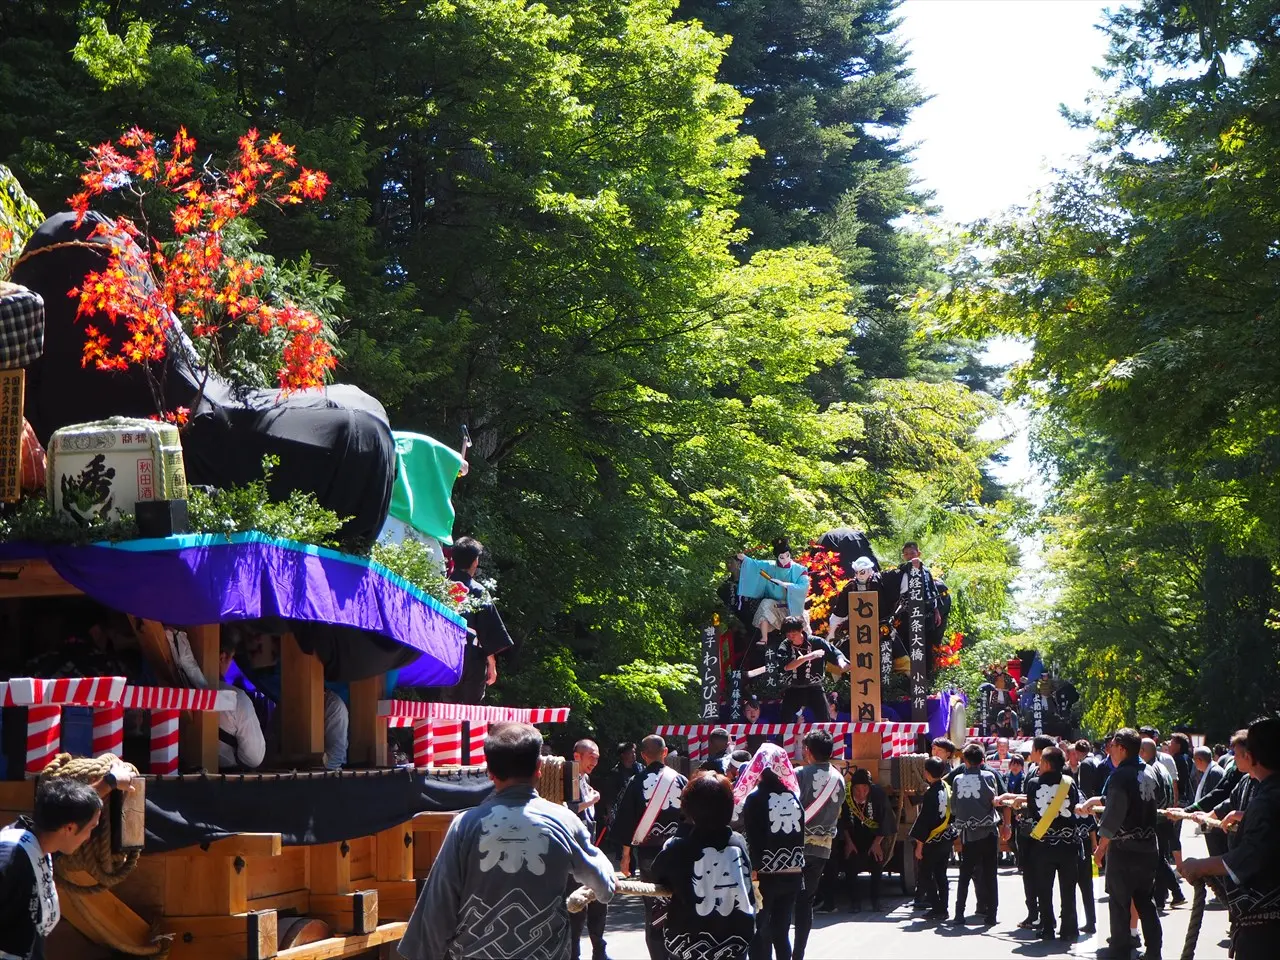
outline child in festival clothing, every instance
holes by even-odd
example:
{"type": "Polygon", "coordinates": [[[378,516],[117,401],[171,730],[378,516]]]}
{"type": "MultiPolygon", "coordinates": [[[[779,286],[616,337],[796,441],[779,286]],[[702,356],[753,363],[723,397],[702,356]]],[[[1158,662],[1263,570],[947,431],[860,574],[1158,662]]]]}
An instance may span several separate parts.
{"type": "Polygon", "coordinates": [[[741,776],[734,789],[735,800],[742,804],[742,822],[760,890],[761,907],[751,951],[751,960],[767,960],[772,952],[778,960],[790,960],[792,952],[789,934],[801,885],[804,862],[804,827],[803,810],[800,805],[798,780],[786,751],[775,744],[765,742],[757,751],[750,765],[741,776]]]}
{"type": "Polygon", "coordinates": [[[724,960],[745,960],[755,930],[756,908],[752,886],[750,858],[745,840],[728,826],[734,807],[732,786],[726,777],[710,771],[695,774],[681,793],[681,809],[689,824],[665,844],[650,865],[649,873],[654,882],[669,889],[672,895],[662,934],[670,960],[700,960],[709,956],[724,960]]]}
{"type": "Polygon", "coordinates": [[[948,769],[946,762],[938,757],[930,757],[925,763],[924,778],[929,785],[919,805],[919,813],[909,835],[915,840],[914,857],[917,863],[918,887],[916,897],[918,901],[927,901],[929,909],[926,919],[942,921],[947,918],[948,887],[947,864],[955,832],[952,828],[950,808],[951,788],[945,779],[948,769]]]}

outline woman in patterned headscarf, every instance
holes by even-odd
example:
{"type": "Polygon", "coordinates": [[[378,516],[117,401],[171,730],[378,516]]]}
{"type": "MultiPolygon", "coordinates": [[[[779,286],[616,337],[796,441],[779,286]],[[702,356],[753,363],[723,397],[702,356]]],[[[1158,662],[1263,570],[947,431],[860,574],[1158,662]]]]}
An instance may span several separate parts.
{"type": "Polygon", "coordinates": [[[791,960],[792,953],[789,935],[797,897],[800,891],[804,862],[804,830],[803,811],[799,802],[799,785],[789,757],[781,747],[771,743],[761,745],[735,787],[735,800],[742,804],[742,820],[760,895],[761,906],[750,954],[752,960],[767,960],[772,952],[776,960],[791,960]]]}

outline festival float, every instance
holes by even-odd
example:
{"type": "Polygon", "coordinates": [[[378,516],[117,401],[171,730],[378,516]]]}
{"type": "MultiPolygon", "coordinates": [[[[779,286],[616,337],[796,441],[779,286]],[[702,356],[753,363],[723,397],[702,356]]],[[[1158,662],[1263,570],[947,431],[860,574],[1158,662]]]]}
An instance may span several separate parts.
{"type": "MultiPolygon", "coordinates": [[[[71,210],[42,221],[2,167],[6,217],[0,226],[0,335],[0,593],[2,605],[0,808],[6,820],[31,809],[37,776],[99,777],[114,754],[144,773],[133,793],[117,794],[91,842],[56,866],[63,917],[46,950],[59,960],[125,955],[183,960],[304,960],[391,955],[454,813],[479,803],[490,790],[480,751],[489,722],[564,722],[568,709],[438,704],[412,692],[458,682],[467,633],[462,600],[439,574],[415,579],[364,553],[305,539],[308,518],[334,517],[333,541],[374,544],[392,515],[402,539],[432,497],[453,523],[448,498],[462,457],[439,444],[444,471],[425,478],[408,471],[382,405],[358,388],[325,382],[337,358],[321,319],[263,287],[263,267],[233,248],[228,228],[257,204],[287,207],[323,196],[328,179],[301,166],[280,138],[246,134],[228,171],[193,164],[195,144],[182,130],[169,142],[135,130],[94,150],[71,210]],[[218,719],[247,695],[265,735],[265,759],[253,769],[227,769],[218,719]],[[130,220],[90,210],[121,195],[140,203],[164,200],[174,239],[162,246],[130,220]],[[326,757],[326,720],[339,698],[347,718],[345,765],[326,757]],[[272,365],[276,384],[226,377],[228,361],[272,365]],[[223,639],[229,628],[255,640],[226,666],[223,639]],[[244,528],[274,501],[277,530],[244,528]],[[398,513],[393,503],[415,499],[417,507],[398,513]]],[[[560,801],[578,790],[572,765],[550,757],[541,791],[560,801]]],[[[447,529],[418,531],[423,542],[450,536],[447,529]]]]}
{"type": "MultiPolygon", "coordinates": [[[[824,683],[829,703],[829,718],[811,723],[778,716],[747,716],[749,697],[763,701],[764,713],[778,697],[786,641],[756,641],[761,600],[785,601],[786,591],[772,589],[775,578],[765,571],[763,585],[743,573],[746,558],[730,564],[730,577],[719,593],[726,612],[703,630],[700,649],[701,715],[695,723],[660,725],[654,732],[683,741],[684,753],[672,762],[686,773],[705,760],[710,731],[721,726],[738,745],[768,739],[784,747],[800,765],[804,734],[813,728],[830,731],[834,745],[832,763],[848,775],[863,768],[887,794],[897,830],[886,853],[885,870],[899,875],[904,893],[915,893],[916,867],[907,839],[917,811],[913,802],[927,790],[923,769],[930,740],[944,736],[961,745],[973,741],[990,748],[1002,733],[1072,735],[1080,715],[1075,686],[1051,674],[1036,650],[1021,651],[1018,658],[988,667],[971,711],[969,695],[955,688],[928,693],[933,672],[957,666],[965,637],[947,628],[952,603],[948,586],[921,564],[882,569],[864,532],[844,528],[830,531],[793,558],[808,582],[806,612],[812,634],[830,638],[848,663],[847,672],[828,664],[824,683]]],[[[757,571],[769,561],[752,564],[757,571]]]]}

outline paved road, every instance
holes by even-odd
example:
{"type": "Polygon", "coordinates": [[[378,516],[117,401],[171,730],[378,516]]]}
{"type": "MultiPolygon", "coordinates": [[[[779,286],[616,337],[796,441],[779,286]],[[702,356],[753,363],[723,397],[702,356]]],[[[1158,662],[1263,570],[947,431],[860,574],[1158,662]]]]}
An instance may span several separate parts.
{"type": "MultiPolygon", "coordinates": [[[[807,954],[808,960],[906,960],[913,958],[956,960],[1066,956],[1093,958],[1107,938],[1106,901],[1102,878],[1095,881],[1100,930],[1093,938],[1083,938],[1069,948],[1059,942],[1045,944],[1015,925],[1025,916],[1021,878],[1012,868],[1002,868],[999,877],[1000,923],[989,931],[975,925],[961,930],[949,927],[936,928],[917,919],[909,899],[899,896],[885,898],[888,915],[876,916],[870,913],[817,915],[807,954]]],[[[634,898],[624,897],[611,906],[607,936],[609,955],[613,960],[649,960],[643,939],[642,913],[634,898]]],[[[1209,898],[1195,956],[1199,960],[1226,958],[1226,910],[1209,898]]],[[[1168,911],[1162,918],[1166,959],[1177,960],[1181,952],[1189,919],[1189,905],[1168,911]]],[[[1183,846],[1187,856],[1203,856],[1203,841],[1184,828],[1183,846]]],[[[898,890],[897,878],[885,877],[885,890],[898,890]]],[[[590,948],[584,938],[583,959],[590,958],[590,948]]],[[[956,871],[953,867],[951,879],[954,906],[956,871]]]]}

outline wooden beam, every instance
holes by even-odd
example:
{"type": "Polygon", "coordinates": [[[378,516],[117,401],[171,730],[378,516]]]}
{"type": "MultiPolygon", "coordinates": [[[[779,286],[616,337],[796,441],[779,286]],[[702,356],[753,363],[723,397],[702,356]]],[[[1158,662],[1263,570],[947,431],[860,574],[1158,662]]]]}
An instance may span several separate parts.
{"type": "Polygon", "coordinates": [[[381,921],[408,920],[412,913],[418,898],[418,884],[414,879],[403,881],[376,881],[372,886],[378,891],[379,903],[379,917],[381,921]]]}
{"type": "MultiPolygon", "coordinates": [[[[184,711],[180,720],[180,734],[179,757],[184,766],[216,773],[219,768],[218,713],[211,711],[184,711]]],[[[221,680],[219,665],[220,633],[219,624],[189,627],[186,632],[194,658],[210,688],[217,688],[221,680]]]]}
{"type": "Polygon", "coordinates": [[[460,812],[425,811],[414,815],[410,825],[414,833],[423,832],[427,833],[447,831],[455,818],[460,815],[460,812]]]}
{"type": "Polygon", "coordinates": [[[248,912],[245,860],[238,857],[214,857],[196,855],[166,858],[165,897],[164,902],[166,911],[183,916],[224,916],[248,912]]]}
{"type": "Polygon", "coordinates": [[[308,914],[324,921],[336,932],[344,934],[370,934],[378,928],[378,894],[376,889],[355,891],[344,895],[312,895],[308,914]]]}
{"type": "Polygon", "coordinates": [[[62,918],[95,943],[118,949],[126,944],[137,948],[136,955],[151,954],[152,940],[151,926],[108,890],[86,895],[67,885],[61,883],[58,888],[62,918]]]}
{"type": "Polygon", "coordinates": [[[279,833],[240,833],[198,845],[157,852],[148,855],[158,857],[181,856],[197,857],[201,856],[246,857],[279,857],[282,852],[282,839],[279,833]]]}
{"type": "Polygon", "coordinates": [[[347,842],[326,843],[307,847],[310,862],[309,877],[309,887],[314,894],[327,895],[344,895],[352,892],[351,875],[350,846],[347,842]]]}
{"type": "Polygon", "coordinates": [[[340,960],[358,955],[382,944],[398,942],[405,934],[407,927],[406,922],[392,922],[379,925],[374,933],[331,938],[317,943],[281,951],[277,955],[276,960],[340,960]]]}
{"type": "Polygon", "coordinates": [[[323,666],[317,658],[303,652],[292,633],[285,633],[281,638],[281,702],[278,707],[281,718],[281,752],[283,761],[305,767],[320,766],[324,750],[323,711],[323,666]]]}
{"type": "Polygon", "coordinates": [[[413,856],[414,834],[407,823],[378,833],[375,838],[375,860],[374,877],[380,881],[408,881],[413,879],[413,856]]]}
{"type": "Polygon", "coordinates": [[[0,781],[0,810],[27,813],[31,812],[34,808],[35,780],[24,780],[0,781]]]}
{"type": "Polygon", "coordinates": [[[387,718],[377,716],[378,702],[385,690],[385,673],[371,678],[350,682],[349,687],[349,736],[348,755],[349,763],[354,766],[387,766],[388,733],[387,718]]]}
{"type": "Polygon", "coordinates": [[[146,620],[130,617],[130,621],[145,659],[156,675],[161,684],[168,686],[181,686],[178,670],[162,624],[153,620],[146,620]]]}
{"type": "Polygon", "coordinates": [[[223,960],[228,957],[243,957],[249,960],[268,960],[277,956],[278,942],[278,918],[275,910],[263,910],[223,917],[211,916],[191,917],[183,916],[163,918],[163,932],[175,935],[171,943],[170,960],[223,960]]]}
{"type": "Polygon", "coordinates": [[[280,912],[292,911],[297,914],[304,915],[308,912],[310,901],[310,891],[306,889],[292,891],[251,898],[246,901],[247,906],[250,911],[272,910],[280,912]]]}
{"type": "Polygon", "coordinates": [[[0,564],[0,599],[14,599],[81,595],[82,591],[63,579],[45,559],[9,561],[0,564]]]}
{"type": "Polygon", "coordinates": [[[113,853],[119,853],[140,850],[145,846],[145,802],[147,782],[145,778],[137,778],[128,792],[113,790],[107,798],[107,812],[109,813],[113,853]]]}

